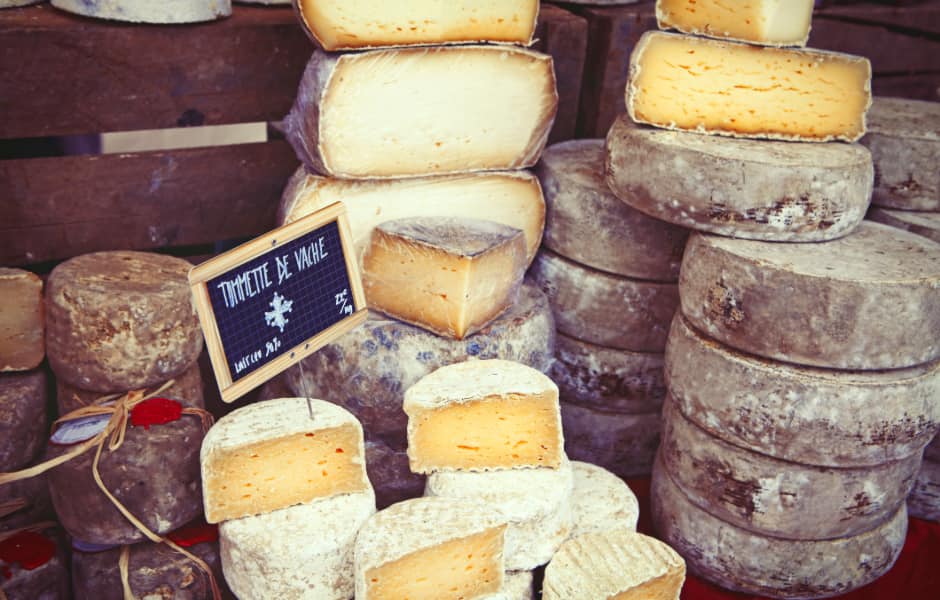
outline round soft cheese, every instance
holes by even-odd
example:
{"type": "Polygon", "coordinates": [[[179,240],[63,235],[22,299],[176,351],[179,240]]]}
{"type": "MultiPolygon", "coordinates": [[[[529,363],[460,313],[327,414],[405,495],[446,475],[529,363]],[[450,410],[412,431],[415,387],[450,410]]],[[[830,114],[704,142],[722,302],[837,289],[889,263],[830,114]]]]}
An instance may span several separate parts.
{"type": "Polygon", "coordinates": [[[639,516],[639,504],[636,496],[623,480],[604,468],[586,462],[572,461],[574,484],[572,499],[572,510],[574,522],[570,537],[576,537],[582,534],[592,532],[601,532],[617,529],[636,530],[639,516]]]}
{"type": "Polygon", "coordinates": [[[231,0],[161,0],[157,2],[150,0],[50,0],[53,6],[65,11],[89,17],[138,23],[150,23],[163,24],[204,22],[230,16],[232,11],[231,0]]]}
{"type": "Polygon", "coordinates": [[[875,206],[870,209],[867,216],[868,219],[908,231],[912,233],[925,237],[940,243],[940,212],[908,211],[883,208],[875,206]]]}
{"type": "Polygon", "coordinates": [[[562,401],[560,405],[564,433],[566,453],[571,459],[596,464],[624,478],[649,474],[655,453],[660,440],[661,416],[659,411],[642,414],[623,414],[597,411],[562,401]]]}
{"type": "Polygon", "coordinates": [[[917,477],[912,491],[907,500],[908,511],[911,516],[922,519],[940,522],[940,462],[925,460],[917,477]]]}
{"type": "Polygon", "coordinates": [[[40,451],[44,442],[47,425],[47,394],[46,373],[40,370],[21,373],[0,373],[0,472],[14,471],[26,466],[40,451]]]}

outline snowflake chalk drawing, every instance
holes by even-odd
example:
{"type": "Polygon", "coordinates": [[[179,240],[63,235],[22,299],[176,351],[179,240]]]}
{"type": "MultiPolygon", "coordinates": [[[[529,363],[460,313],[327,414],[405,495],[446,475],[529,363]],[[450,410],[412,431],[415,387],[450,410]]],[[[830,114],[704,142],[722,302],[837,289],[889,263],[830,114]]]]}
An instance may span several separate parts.
{"type": "Polygon", "coordinates": [[[275,291],[274,297],[270,304],[272,310],[264,313],[265,323],[271,327],[277,327],[283,334],[285,325],[289,322],[285,315],[292,311],[293,301],[287,300],[275,291]]]}

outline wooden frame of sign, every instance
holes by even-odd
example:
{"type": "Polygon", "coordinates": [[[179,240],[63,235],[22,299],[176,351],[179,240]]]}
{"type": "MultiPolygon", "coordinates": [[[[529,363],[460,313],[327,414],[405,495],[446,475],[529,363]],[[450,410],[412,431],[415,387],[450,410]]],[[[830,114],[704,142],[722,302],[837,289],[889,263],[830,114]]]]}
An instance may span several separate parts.
{"type": "Polygon", "coordinates": [[[231,402],[362,323],[368,314],[356,256],[343,203],[336,203],[266,234],[191,269],[189,282],[222,399],[231,402]]]}

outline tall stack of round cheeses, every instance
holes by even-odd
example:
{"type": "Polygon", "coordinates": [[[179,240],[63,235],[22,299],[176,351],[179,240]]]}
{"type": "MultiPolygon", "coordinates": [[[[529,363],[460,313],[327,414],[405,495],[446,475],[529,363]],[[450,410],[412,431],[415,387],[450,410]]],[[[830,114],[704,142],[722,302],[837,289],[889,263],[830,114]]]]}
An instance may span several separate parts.
{"type": "Polygon", "coordinates": [[[662,366],[668,328],[678,304],[677,281],[687,230],[647,216],[625,204],[609,192],[603,172],[604,140],[575,140],[553,145],[544,154],[537,170],[546,199],[546,224],[543,246],[531,270],[531,277],[550,298],[558,330],[552,378],[559,384],[567,453],[574,459],[600,464],[624,478],[649,473],[659,441],[661,408],[665,393],[662,366]]]}
{"type": "Polygon", "coordinates": [[[666,396],[662,442],[652,477],[653,518],[661,536],[684,556],[695,573],[726,588],[777,598],[828,597],[871,582],[889,569],[903,546],[907,523],[905,501],[920,467],[922,453],[940,424],[940,245],[908,233],[861,221],[872,197],[872,155],[860,144],[812,142],[857,141],[865,131],[865,114],[870,102],[870,68],[866,59],[799,48],[807,39],[813,2],[796,2],[774,13],[774,1],[738,5],[699,0],[692,12],[680,0],[661,0],[656,4],[660,27],[748,43],[657,32],[646,33],[634,51],[626,97],[630,118],[622,117],[608,135],[606,167],[609,189],[628,205],[652,216],[696,230],[686,247],[679,279],[680,312],[672,323],[665,356],[666,396]]]}
{"type": "Polygon", "coordinates": [[[278,221],[291,222],[341,200],[345,204],[353,242],[361,262],[367,302],[372,312],[366,323],[289,370],[286,381],[296,395],[322,398],[345,407],[362,421],[370,472],[380,506],[421,494],[425,479],[407,469],[404,391],[423,376],[444,365],[474,357],[512,359],[547,372],[552,362],[555,328],[546,298],[536,287],[520,281],[541,240],[545,211],[539,180],[525,169],[538,161],[553,121],[558,101],[551,57],[523,48],[532,42],[539,2],[515,0],[482,6],[475,2],[451,2],[445,6],[427,2],[296,1],[303,28],[317,45],[300,85],[296,102],[285,122],[289,139],[303,163],[284,191],[278,221]]]}

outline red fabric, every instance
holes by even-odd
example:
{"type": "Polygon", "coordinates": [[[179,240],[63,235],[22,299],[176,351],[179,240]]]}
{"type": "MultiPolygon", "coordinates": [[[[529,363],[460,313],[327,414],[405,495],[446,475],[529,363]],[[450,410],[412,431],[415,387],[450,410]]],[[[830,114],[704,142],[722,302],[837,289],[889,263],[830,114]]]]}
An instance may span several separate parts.
{"type": "MultiPolygon", "coordinates": [[[[49,562],[54,556],[56,552],[56,546],[53,541],[41,534],[29,531],[25,531],[17,534],[0,543],[0,562],[10,564],[19,564],[24,570],[33,570],[49,562]]],[[[8,579],[12,577],[12,572],[7,568],[3,568],[3,576],[8,579]]]]}
{"type": "MultiPolygon", "coordinates": [[[[936,600],[940,595],[940,524],[911,518],[905,545],[894,567],[886,574],[871,584],[848,594],[837,597],[846,600],[936,600]]],[[[763,597],[725,591],[690,574],[687,579],[681,595],[682,600],[764,600],[763,597]]],[[[636,479],[626,480],[640,502],[641,514],[638,530],[651,536],[653,531],[649,508],[650,504],[649,479],[636,479]]]]}
{"type": "Polygon", "coordinates": [[[143,426],[148,431],[151,425],[160,425],[176,421],[181,418],[183,408],[181,403],[174,400],[163,398],[152,398],[142,402],[134,407],[131,411],[130,416],[132,425],[137,427],[143,426]]]}
{"type": "Polygon", "coordinates": [[[171,541],[184,548],[207,542],[213,542],[219,539],[218,526],[208,524],[201,520],[191,523],[171,533],[167,536],[171,541]]]}

